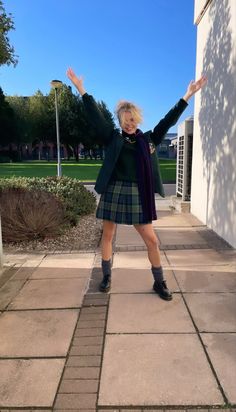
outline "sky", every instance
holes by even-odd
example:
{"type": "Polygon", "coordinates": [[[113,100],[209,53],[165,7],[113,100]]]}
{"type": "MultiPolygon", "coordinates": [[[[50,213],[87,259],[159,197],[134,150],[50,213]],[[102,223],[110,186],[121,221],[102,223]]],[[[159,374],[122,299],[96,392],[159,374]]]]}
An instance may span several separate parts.
{"type": "MultiPolygon", "coordinates": [[[[20,95],[29,96],[40,90],[45,94],[50,93],[50,80],[59,79],[69,86],[70,82],[66,75],[67,68],[72,67],[77,74],[83,76],[86,91],[97,100],[103,100],[113,114],[117,101],[124,99],[134,102],[143,109],[144,121],[140,128],[144,131],[152,129],[168,111],[184,94],[190,81],[195,78],[196,44],[196,28],[193,23],[194,0],[33,0],[3,0],[6,13],[12,13],[15,29],[9,33],[10,42],[19,58],[19,62],[16,67],[4,65],[0,67],[0,85],[5,95],[20,95]]],[[[194,106],[194,98],[192,98],[180,121],[193,114],[194,106]]],[[[168,131],[173,132],[177,131],[176,126],[168,131]]]]}

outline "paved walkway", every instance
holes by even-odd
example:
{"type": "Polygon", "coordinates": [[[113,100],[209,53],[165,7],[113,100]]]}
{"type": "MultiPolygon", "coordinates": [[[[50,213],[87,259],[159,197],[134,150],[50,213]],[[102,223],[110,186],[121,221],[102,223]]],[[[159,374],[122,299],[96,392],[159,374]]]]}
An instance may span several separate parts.
{"type": "Polygon", "coordinates": [[[5,269],[0,278],[0,411],[16,410],[73,411],[104,411],[179,410],[198,408],[205,410],[216,408],[235,409],[236,399],[236,252],[189,214],[179,214],[170,209],[168,199],[158,201],[158,219],[155,226],[160,242],[163,266],[168,284],[174,293],[174,299],[170,302],[162,301],[152,290],[152,278],[145,248],[132,226],[118,226],[114,248],[112,287],[109,295],[98,293],[98,287],[101,277],[99,249],[96,253],[5,255],[5,269]]]}

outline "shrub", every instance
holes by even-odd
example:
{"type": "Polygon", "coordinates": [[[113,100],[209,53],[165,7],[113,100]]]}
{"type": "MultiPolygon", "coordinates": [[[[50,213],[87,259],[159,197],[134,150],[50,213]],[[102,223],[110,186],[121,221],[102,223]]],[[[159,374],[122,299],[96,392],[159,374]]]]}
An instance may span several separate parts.
{"type": "Polygon", "coordinates": [[[54,237],[62,233],[66,223],[64,206],[56,197],[49,193],[44,191],[31,191],[21,188],[9,188],[1,191],[0,198],[0,204],[3,240],[7,242],[13,242],[36,239],[43,239],[47,237],[54,237]]]}
{"type": "Polygon", "coordinates": [[[80,215],[85,215],[94,212],[96,205],[96,197],[84,187],[82,183],[75,179],[67,177],[60,177],[32,178],[18,177],[20,178],[0,179],[0,190],[8,187],[17,188],[27,188],[33,191],[37,190],[50,192],[62,201],[65,207],[66,218],[73,224],[76,224],[77,220],[80,215]]]}

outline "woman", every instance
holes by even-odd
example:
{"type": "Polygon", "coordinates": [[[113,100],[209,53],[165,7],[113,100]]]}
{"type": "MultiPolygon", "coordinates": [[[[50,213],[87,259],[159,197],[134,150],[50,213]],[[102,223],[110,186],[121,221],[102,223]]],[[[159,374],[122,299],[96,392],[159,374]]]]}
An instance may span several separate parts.
{"type": "Polygon", "coordinates": [[[191,81],[185,94],[152,131],[142,132],[138,127],[142,120],[140,109],[132,103],[125,101],[118,103],[116,113],[122,130],[114,129],[107,123],[92,96],[87,94],[81,77],[78,78],[71,68],[68,68],[67,75],[82,97],[85,109],[89,119],[95,128],[98,142],[106,145],[106,155],[95,185],[95,190],[101,195],[96,214],[97,218],[103,219],[102,250],[102,263],[103,279],[100,285],[100,291],[108,293],[111,283],[111,271],[112,241],[115,230],[117,224],[126,224],[133,225],[144,241],[147,247],[148,255],[154,280],[153,289],[163,300],[171,300],[172,296],[164,279],[157,239],[151,221],[156,219],[155,200],[154,193],[158,193],[164,198],[164,193],[156,150],[156,146],[162,142],[169,128],[175,124],[187,106],[189,98],[206,84],[206,77],[202,76],[197,82],[191,81]]]}

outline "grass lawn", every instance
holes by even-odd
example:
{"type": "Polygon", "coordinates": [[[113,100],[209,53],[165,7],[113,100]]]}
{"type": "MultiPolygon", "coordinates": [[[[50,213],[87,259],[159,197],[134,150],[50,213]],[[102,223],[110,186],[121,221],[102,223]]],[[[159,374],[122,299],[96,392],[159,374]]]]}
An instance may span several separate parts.
{"type": "MultiPolygon", "coordinates": [[[[9,178],[14,176],[35,177],[55,176],[57,173],[57,162],[37,161],[29,161],[22,163],[0,163],[0,178],[9,178]]],[[[91,182],[95,181],[101,166],[101,161],[89,160],[85,160],[81,159],[78,163],[74,162],[64,161],[62,163],[62,174],[69,177],[76,178],[85,182],[91,182]]],[[[168,182],[175,183],[176,179],[176,160],[164,159],[166,160],[160,160],[161,171],[163,182],[168,182]]]]}

